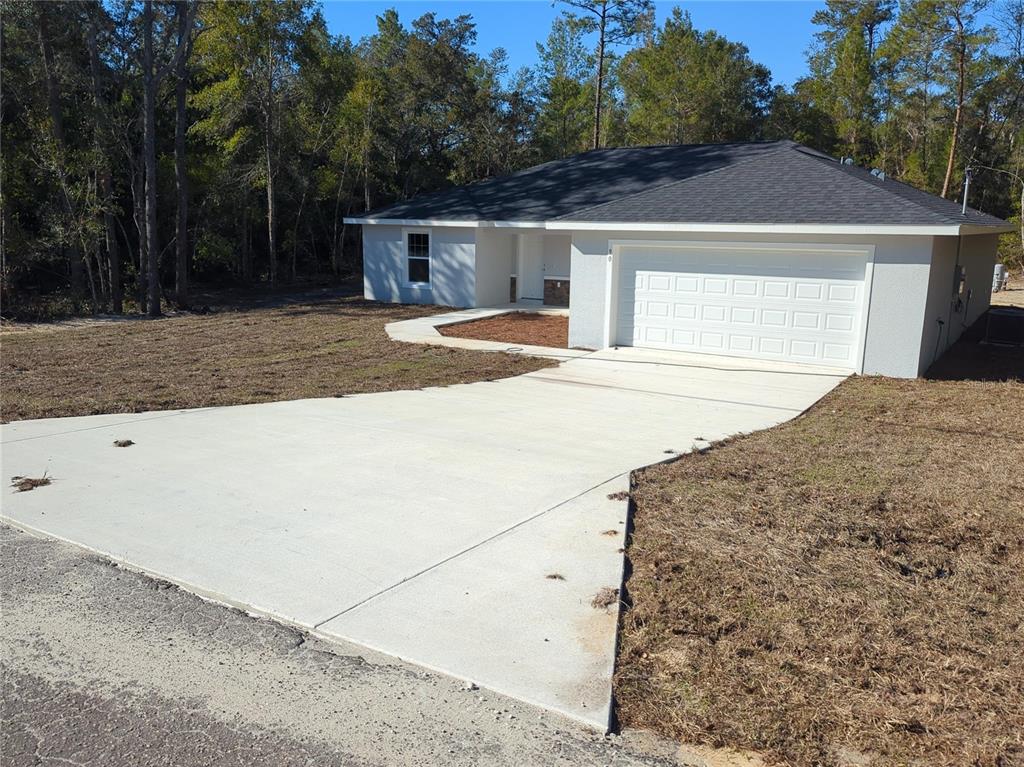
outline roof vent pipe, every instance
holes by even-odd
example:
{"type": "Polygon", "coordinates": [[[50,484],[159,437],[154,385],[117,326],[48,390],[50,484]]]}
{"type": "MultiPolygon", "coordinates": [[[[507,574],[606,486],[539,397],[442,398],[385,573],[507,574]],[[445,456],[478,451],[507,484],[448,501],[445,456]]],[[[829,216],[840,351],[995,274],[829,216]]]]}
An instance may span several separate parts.
{"type": "Polygon", "coordinates": [[[852,166],[854,163],[854,159],[851,157],[847,157],[843,159],[843,164],[845,165],[852,166]]]}
{"type": "Polygon", "coordinates": [[[968,166],[965,170],[964,189],[962,207],[962,215],[966,215],[967,211],[967,204],[969,188],[972,174],[972,169],[968,166]]]}

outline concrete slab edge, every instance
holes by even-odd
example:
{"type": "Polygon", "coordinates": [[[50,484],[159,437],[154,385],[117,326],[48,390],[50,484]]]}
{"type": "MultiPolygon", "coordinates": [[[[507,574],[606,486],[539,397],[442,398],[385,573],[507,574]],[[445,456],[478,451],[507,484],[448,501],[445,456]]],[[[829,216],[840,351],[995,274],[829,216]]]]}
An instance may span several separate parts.
{"type": "MultiPolygon", "coordinates": [[[[140,565],[112,553],[83,544],[70,538],[53,534],[0,513],[0,522],[34,537],[58,541],[107,560],[126,570],[137,573],[149,578],[169,583],[205,601],[242,612],[254,617],[270,621],[291,628],[329,643],[342,641],[400,661],[458,680],[476,684],[478,680],[472,680],[443,668],[404,657],[364,642],[320,630],[313,625],[303,623],[250,603],[233,599],[221,593],[140,565]]],[[[480,685],[481,689],[516,700],[521,701],[566,720],[607,734],[610,730],[612,714],[611,690],[609,681],[609,701],[607,718],[589,719],[518,694],[510,693],[498,687],[480,685]]],[[[617,606],[616,626],[621,618],[621,601],[617,606]]],[[[624,574],[624,554],[620,570],[620,582],[624,574]]],[[[618,631],[616,631],[616,651],[618,640],[618,631]]]]}
{"type": "MultiPolygon", "coordinates": [[[[481,690],[488,690],[494,693],[526,703],[544,711],[555,714],[563,719],[580,724],[604,734],[610,732],[612,713],[611,703],[609,703],[606,717],[590,719],[536,700],[518,693],[513,693],[503,689],[500,685],[496,686],[480,685],[481,690]]],[[[364,641],[352,639],[342,634],[326,634],[319,630],[312,633],[316,636],[328,640],[339,640],[365,647],[377,653],[397,658],[403,661],[452,678],[476,684],[478,680],[466,678],[443,667],[423,662],[412,658],[399,656],[364,641]]]]}

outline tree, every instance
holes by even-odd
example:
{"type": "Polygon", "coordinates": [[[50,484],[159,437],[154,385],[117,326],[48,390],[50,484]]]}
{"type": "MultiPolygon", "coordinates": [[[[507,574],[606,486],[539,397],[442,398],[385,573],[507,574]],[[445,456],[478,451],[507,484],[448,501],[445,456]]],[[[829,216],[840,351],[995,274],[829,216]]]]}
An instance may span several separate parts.
{"type": "Polygon", "coordinates": [[[142,15],[143,51],[141,60],[143,76],[143,120],[144,126],[143,149],[143,160],[145,172],[145,233],[147,260],[148,302],[147,314],[151,317],[161,316],[160,254],[158,246],[157,199],[156,102],[159,85],[178,64],[187,52],[190,33],[195,17],[198,2],[184,2],[176,3],[181,20],[179,24],[179,36],[170,62],[162,65],[158,64],[154,47],[154,0],[144,0],[142,15]]]}
{"type": "Polygon", "coordinates": [[[101,24],[109,27],[110,20],[99,2],[92,4],[90,16],[86,26],[86,42],[89,54],[89,65],[94,113],[93,132],[97,182],[102,201],[102,214],[104,226],[104,243],[107,253],[107,280],[111,312],[118,314],[123,313],[123,300],[119,236],[114,208],[116,204],[113,186],[112,156],[116,150],[108,130],[114,118],[105,93],[109,86],[109,70],[101,60],[100,47],[101,24]]]}
{"type": "Polygon", "coordinates": [[[808,56],[810,75],[805,81],[813,91],[813,101],[829,113],[834,123],[836,140],[833,146],[821,148],[852,157],[862,162],[870,161],[875,153],[874,130],[878,115],[878,51],[883,32],[893,17],[894,0],[827,0],[825,8],[814,12],[812,23],[823,28],[815,33],[815,44],[808,56]]]}
{"type": "MultiPolygon", "coordinates": [[[[36,6],[36,23],[43,70],[52,147],[52,161],[59,182],[61,203],[68,223],[75,219],[76,215],[69,186],[70,182],[68,164],[71,153],[65,134],[63,108],[61,102],[53,44],[54,13],[58,8],[45,3],[36,6]]],[[[65,235],[65,241],[70,268],[72,296],[76,302],[83,292],[82,257],[74,235],[65,235]]]]}
{"type": "Polygon", "coordinates": [[[831,64],[837,57],[836,50],[850,31],[854,29],[860,30],[866,45],[869,60],[874,58],[880,40],[883,27],[893,19],[895,0],[826,0],[825,8],[819,10],[814,13],[811,20],[813,24],[825,28],[815,33],[818,48],[812,51],[809,60],[810,69],[817,74],[830,69],[831,64]]]}
{"type": "Polygon", "coordinates": [[[836,59],[832,77],[833,91],[832,110],[836,126],[836,131],[845,155],[861,160],[869,158],[871,154],[870,140],[874,114],[872,72],[872,65],[868,44],[860,27],[854,26],[847,30],[836,50],[836,59]]]}
{"type": "Polygon", "coordinates": [[[652,0],[561,0],[566,4],[584,12],[585,16],[569,13],[570,17],[588,32],[597,32],[596,67],[596,83],[594,95],[593,148],[601,147],[601,124],[607,56],[610,48],[634,39],[652,26],[653,6],[652,0]]]}
{"type": "Polygon", "coordinates": [[[196,103],[207,112],[196,126],[199,133],[218,137],[222,150],[236,159],[247,158],[248,169],[242,177],[246,182],[261,186],[265,189],[267,245],[270,282],[276,282],[278,269],[276,182],[289,105],[293,97],[298,62],[314,17],[322,24],[322,19],[310,0],[256,0],[243,3],[215,3],[204,6],[203,25],[209,28],[197,42],[197,50],[212,81],[195,96],[196,103]]]}
{"type": "MultiPolygon", "coordinates": [[[[987,49],[993,39],[992,29],[979,23],[980,16],[988,4],[988,0],[915,0],[906,4],[900,14],[892,37],[900,43],[890,48],[889,55],[903,60],[902,66],[914,67],[917,60],[933,72],[937,82],[944,87],[952,112],[949,118],[945,172],[939,193],[945,198],[951,189],[956,161],[960,146],[965,107],[969,97],[984,81],[986,72],[991,70],[991,62],[986,61],[987,49]]],[[[921,97],[927,102],[929,95],[927,88],[921,97]]]]}
{"type": "Polygon", "coordinates": [[[765,139],[789,139],[822,151],[830,152],[837,142],[835,125],[830,115],[817,100],[817,89],[809,78],[801,78],[789,89],[780,85],[773,89],[765,119],[763,134],[765,139]]]}
{"type": "Polygon", "coordinates": [[[627,53],[618,69],[627,110],[627,135],[629,143],[681,143],[754,140],[759,136],[771,95],[769,70],[751,60],[745,46],[731,42],[712,31],[702,32],[695,29],[689,16],[676,7],[660,30],[656,30],[651,44],[627,53]]]}
{"type": "Polygon", "coordinates": [[[196,3],[185,0],[176,0],[176,47],[181,53],[176,56],[175,81],[175,136],[174,149],[176,189],[177,193],[175,280],[175,300],[179,307],[188,306],[188,276],[189,254],[188,229],[188,174],[186,166],[186,148],[187,114],[186,105],[189,74],[189,61],[193,44],[192,28],[196,3]]]}
{"type": "Polygon", "coordinates": [[[539,60],[535,73],[538,82],[538,115],[534,139],[543,158],[548,159],[561,158],[584,150],[588,143],[588,131],[592,130],[590,112],[593,99],[593,85],[588,82],[595,65],[594,57],[584,43],[585,28],[577,18],[563,15],[554,20],[545,44],[536,44],[539,60]]]}

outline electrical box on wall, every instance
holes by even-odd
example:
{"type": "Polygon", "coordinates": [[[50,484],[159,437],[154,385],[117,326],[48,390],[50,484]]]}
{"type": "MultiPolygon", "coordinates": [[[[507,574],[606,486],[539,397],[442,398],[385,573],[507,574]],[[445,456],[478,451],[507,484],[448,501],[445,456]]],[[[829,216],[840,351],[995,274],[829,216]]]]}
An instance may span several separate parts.
{"type": "Polygon", "coordinates": [[[966,270],[964,266],[958,263],[955,268],[953,286],[953,293],[954,297],[961,297],[964,295],[966,288],[966,270]]]}
{"type": "Polygon", "coordinates": [[[965,292],[968,292],[966,286],[966,270],[963,264],[957,264],[954,271],[953,288],[953,311],[960,312],[964,305],[964,300],[965,292]]]}

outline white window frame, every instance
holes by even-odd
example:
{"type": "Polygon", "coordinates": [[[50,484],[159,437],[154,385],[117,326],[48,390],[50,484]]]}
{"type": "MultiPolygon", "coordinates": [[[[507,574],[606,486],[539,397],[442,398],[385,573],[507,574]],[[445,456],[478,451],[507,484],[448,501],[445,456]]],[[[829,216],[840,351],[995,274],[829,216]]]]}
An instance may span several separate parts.
{"type": "Polygon", "coordinates": [[[406,287],[419,288],[431,288],[434,271],[433,262],[433,234],[431,228],[402,228],[403,256],[403,283],[406,287]],[[427,258],[429,279],[425,282],[414,282],[409,279],[409,264],[410,258],[422,259],[418,256],[409,257],[409,238],[410,234],[425,234],[428,238],[428,253],[427,258]]]}

